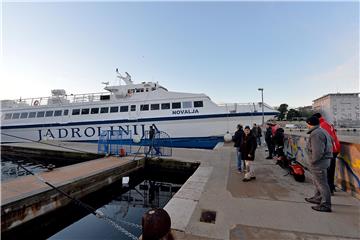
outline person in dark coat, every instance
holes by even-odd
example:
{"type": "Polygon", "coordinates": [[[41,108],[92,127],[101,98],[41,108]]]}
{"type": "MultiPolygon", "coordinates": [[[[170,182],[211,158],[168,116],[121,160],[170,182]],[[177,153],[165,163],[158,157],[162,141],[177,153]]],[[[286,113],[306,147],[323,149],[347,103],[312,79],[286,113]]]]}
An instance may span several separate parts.
{"type": "Polygon", "coordinates": [[[243,180],[245,182],[256,179],[255,174],[253,162],[255,158],[255,152],[257,145],[256,139],[252,132],[251,131],[249,126],[246,126],[244,132],[243,140],[240,148],[241,150],[242,159],[245,160],[245,164],[246,172],[245,176],[243,180]]]}
{"type": "Polygon", "coordinates": [[[237,126],[237,130],[232,138],[232,139],[234,142],[234,146],[236,149],[236,156],[237,168],[240,173],[242,170],[243,163],[242,162],[241,152],[240,148],[243,137],[244,132],[241,124],[238,124],[237,126]]]}
{"type": "Polygon", "coordinates": [[[268,149],[269,156],[265,158],[267,159],[271,159],[273,158],[274,150],[274,144],[272,138],[272,130],[271,125],[269,122],[267,125],[265,136],[265,141],[267,145],[268,149]]]}
{"type": "Polygon", "coordinates": [[[262,134],[262,130],[260,126],[257,126],[257,143],[260,147],[261,145],[261,140],[262,134]]]}
{"type": "Polygon", "coordinates": [[[283,157],[284,155],[284,129],[282,128],[277,128],[273,137],[273,142],[275,146],[275,152],[278,157],[283,157]]]}

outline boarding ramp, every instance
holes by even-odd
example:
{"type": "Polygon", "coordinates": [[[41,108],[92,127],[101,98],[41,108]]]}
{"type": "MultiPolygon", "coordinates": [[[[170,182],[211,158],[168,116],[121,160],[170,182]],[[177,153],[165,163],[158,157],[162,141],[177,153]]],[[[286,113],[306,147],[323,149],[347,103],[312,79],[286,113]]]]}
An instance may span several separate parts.
{"type": "Polygon", "coordinates": [[[121,130],[103,130],[100,134],[98,142],[98,153],[101,154],[109,155],[122,156],[129,155],[135,153],[135,152],[132,140],[132,135],[131,131],[126,132],[121,130]]]}

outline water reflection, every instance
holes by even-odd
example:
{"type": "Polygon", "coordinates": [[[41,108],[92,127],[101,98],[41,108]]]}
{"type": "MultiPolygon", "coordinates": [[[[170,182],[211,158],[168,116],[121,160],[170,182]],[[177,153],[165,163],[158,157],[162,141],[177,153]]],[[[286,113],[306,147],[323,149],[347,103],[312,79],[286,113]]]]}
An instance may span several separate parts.
{"type": "MultiPolygon", "coordinates": [[[[132,234],[138,237],[141,235],[141,229],[123,224],[122,221],[125,221],[141,225],[141,218],[146,211],[152,208],[163,208],[181,186],[181,184],[166,182],[159,182],[153,179],[148,179],[143,181],[135,187],[121,194],[115,195],[111,201],[98,209],[113,219],[122,227],[132,234]]],[[[123,232],[119,231],[112,226],[103,221],[98,219],[93,215],[88,215],[54,235],[49,239],[131,239],[123,232]]]]}
{"type": "Polygon", "coordinates": [[[1,161],[1,181],[5,181],[19,177],[28,175],[30,174],[23,169],[19,167],[17,163],[18,163],[25,167],[32,172],[37,173],[43,172],[47,170],[46,166],[36,161],[31,161],[22,159],[20,160],[9,159],[7,158],[2,156],[1,161]]]}
{"type": "MultiPolygon", "coordinates": [[[[91,194],[85,198],[81,199],[81,201],[99,210],[116,221],[122,227],[137,237],[141,235],[141,229],[130,226],[122,223],[124,221],[140,225],[143,214],[151,208],[164,207],[166,204],[179,189],[189,176],[189,173],[185,174],[178,174],[155,171],[152,169],[150,174],[144,171],[131,175],[129,183],[124,186],[120,181],[112,184],[98,192],[91,194]]],[[[2,233],[2,239],[24,239],[31,235],[35,239],[130,239],[125,233],[118,230],[106,222],[89,213],[84,209],[75,204],[69,204],[69,205],[39,218],[29,224],[25,224],[7,233],[2,233]]]]}

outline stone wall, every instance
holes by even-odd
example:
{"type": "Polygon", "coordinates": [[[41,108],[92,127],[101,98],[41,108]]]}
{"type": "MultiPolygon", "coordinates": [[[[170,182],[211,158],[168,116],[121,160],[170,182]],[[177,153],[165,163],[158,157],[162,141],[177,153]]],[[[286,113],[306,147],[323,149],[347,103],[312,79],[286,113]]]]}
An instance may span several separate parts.
{"type": "MultiPolygon", "coordinates": [[[[360,143],[354,143],[341,141],[341,151],[337,158],[336,163],[336,169],[335,173],[336,185],[340,188],[345,191],[350,192],[356,197],[360,199],[360,143]]],[[[285,134],[285,152],[288,157],[296,157],[297,161],[298,161],[307,166],[307,158],[306,143],[308,139],[308,135],[302,134],[285,134]]]]}

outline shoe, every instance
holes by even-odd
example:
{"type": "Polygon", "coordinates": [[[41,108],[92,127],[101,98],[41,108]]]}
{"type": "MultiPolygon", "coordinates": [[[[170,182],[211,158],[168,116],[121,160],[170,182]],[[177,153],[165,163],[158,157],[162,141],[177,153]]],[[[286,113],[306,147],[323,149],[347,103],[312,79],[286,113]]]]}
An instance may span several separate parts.
{"type": "Polygon", "coordinates": [[[315,206],[310,207],[314,210],[321,212],[332,212],[331,207],[329,207],[322,205],[318,205],[316,206],[315,206]]]}
{"type": "Polygon", "coordinates": [[[251,179],[244,178],[242,181],[245,182],[251,181],[251,179]]]}
{"type": "Polygon", "coordinates": [[[238,173],[242,173],[242,170],[241,169],[236,172],[238,173]]]}
{"type": "Polygon", "coordinates": [[[269,156],[267,157],[265,158],[267,159],[274,159],[270,156],[269,156]]]}
{"type": "Polygon", "coordinates": [[[255,180],[256,179],[255,175],[254,177],[250,177],[250,180],[255,180]]]}
{"type": "Polygon", "coordinates": [[[313,197],[309,198],[305,198],[305,202],[306,201],[310,203],[316,204],[320,204],[321,202],[321,200],[313,197]]]}

